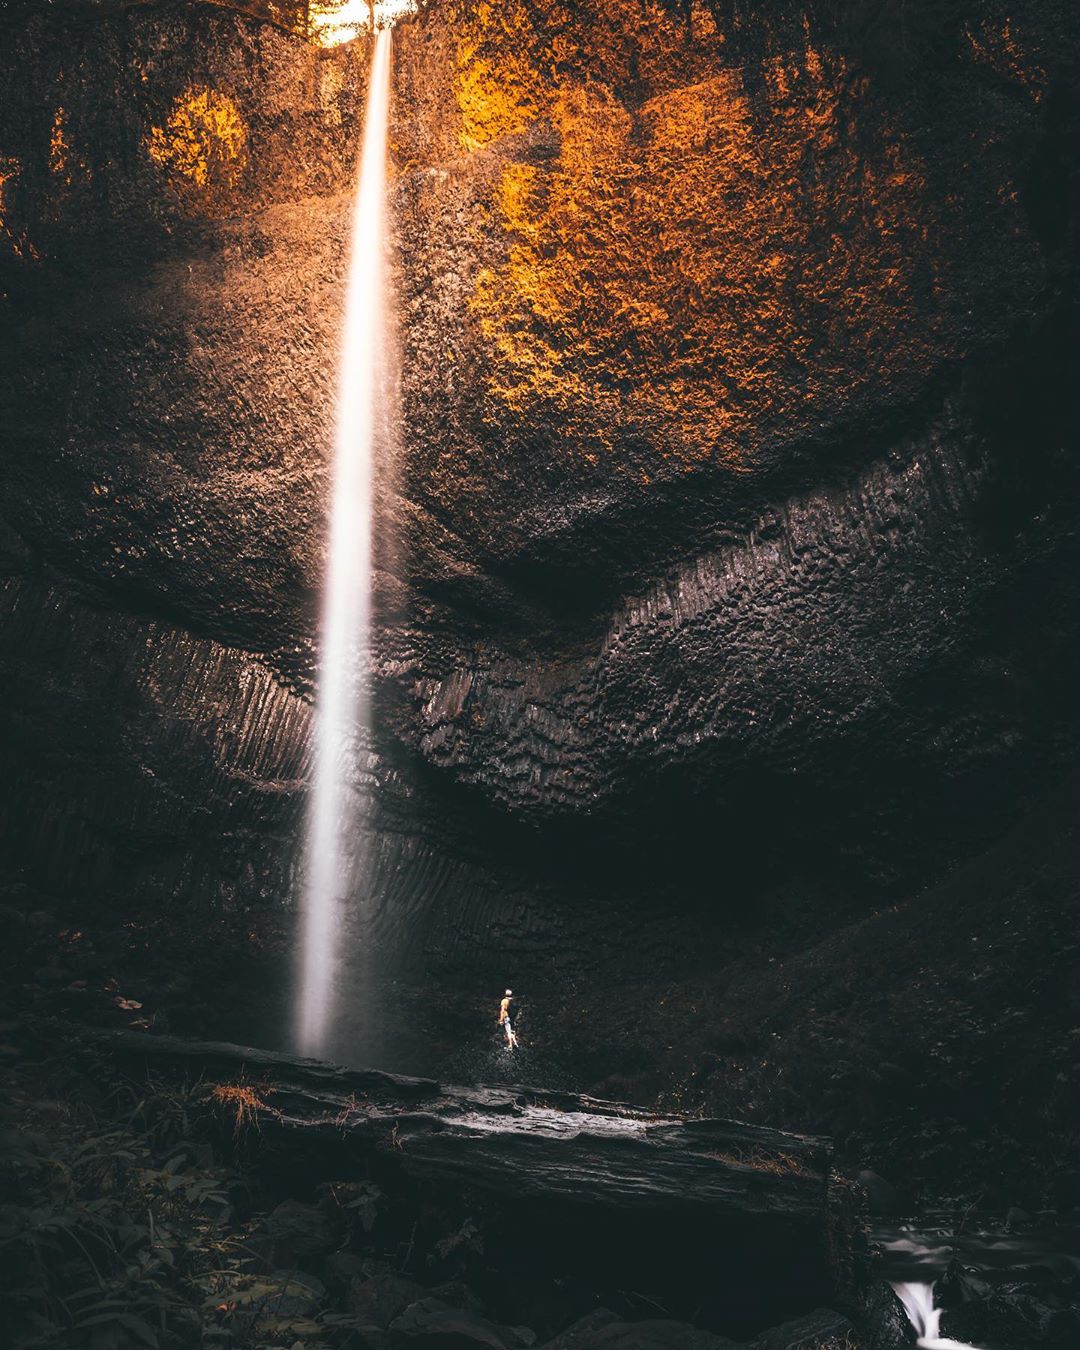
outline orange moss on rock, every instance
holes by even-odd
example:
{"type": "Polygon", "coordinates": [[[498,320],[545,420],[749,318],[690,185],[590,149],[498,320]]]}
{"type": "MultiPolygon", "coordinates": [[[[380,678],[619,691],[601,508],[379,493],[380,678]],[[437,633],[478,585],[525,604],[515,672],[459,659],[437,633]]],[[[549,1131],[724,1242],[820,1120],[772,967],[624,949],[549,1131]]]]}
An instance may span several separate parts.
{"type": "Polygon", "coordinates": [[[66,183],[71,183],[71,173],[70,168],[71,160],[70,147],[67,134],[67,112],[63,106],[56,108],[50,134],[50,154],[49,159],[50,171],[61,178],[66,183]]]}
{"type": "Polygon", "coordinates": [[[1047,72],[1033,54],[1029,43],[1022,35],[1019,25],[1011,18],[995,21],[984,19],[976,26],[969,26],[965,31],[971,54],[976,61],[987,66],[1002,79],[1021,86],[1038,103],[1044,95],[1048,81],[1047,72]]]}
{"type": "Polygon", "coordinates": [[[480,3],[474,24],[458,44],[455,92],[461,118],[460,145],[471,152],[505,136],[519,134],[537,117],[544,100],[543,82],[532,52],[536,36],[522,4],[496,5],[480,3]]]}
{"type": "Polygon", "coordinates": [[[520,71],[499,71],[488,60],[473,57],[465,47],[459,56],[460,69],[457,81],[457,96],[462,119],[460,139],[463,148],[468,151],[476,150],[493,140],[522,131],[537,115],[537,107],[526,80],[522,80],[520,71]]]}
{"type": "Polygon", "coordinates": [[[426,468],[425,489],[459,519],[481,529],[493,487],[531,473],[539,491],[578,503],[615,476],[652,491],[690,472],[753,472],[824,442],[851,443],[923,394],[1029,304],[1043,284],[1043,259],[1018,182],[1022,125],[1034,111],[1017,97],[1003,122],[998,84],[964,52],[947,87],[931,67],[913,63],[910,80],[897,80],[895,65],[869,57],[849,30],[784,6],[765,14],[699,0],[681,6],[652,0],[441,0],[438,22],[403,26],[398,47],[397,152],[402,173],[398,213],[409,279],[405,367],[426,373],[407,385],[406,414],[416,435],[443,447],[426,468]]]}
{"type": "Polygon", "coordinates": [[[192,86],[177,98],[164,126],[153,126],[145,140],[145,147],[151,159],[163,169],[203,190],[232,189],[237,185],[246,160],[247,126],[235,102],[227,95],[201,86],[192,86]]]}
{"type": "Polygon", "coordinates": [[[22,163],[16,156],[0,156],[0,237],[17,257],[24,261],[37,261],[40,255],[24,229],[15,222],[15,213],[12,206],[13,188],[22,173],[22,163]]]}
{"type": "Polygon", "coordinates": [[[49,172],[66,190],[75,186],[77,178],[84,182],[92,178],[91,169],[84,159],[76,152],[71,133],[71,119],[67,108],[62,105],[56,108],[50,130],[49,161],[49,172]]]}
{"type": "Polygon", "coordinates": [[[210,1089],[207,1098],[231,1121],[235,1134],[239,1135],[249,1126],[258,1127],[260,1112],[278,1113],[264,1099],[275,1090],[271,1084],[255,1085],[242,1081],[235,1084],[217,1084],[210,1089]]]}
{"type": "Polygon", "coordinates": [[[506,260],[479,272],[470,304],[487,350],[487,385],[492,401],[515,415],[557,405],[562,423],[588,460],[613,448],[627,426],[646,427],[656,452],[689,463],[710,457],[738,465],[747,424],[785,415],[773,400],[816,365],[820,379],[823,334],[843,333],[845,350],[870,363],[888,358],[882,346],[909,312],[916,259],[932,267],[923,168],[899,130],[888,136],[883,154],[873,163],[861,159],[842,137],[839,100],[848,73],[839,58],[808,50],[802,63],[770,62],[753,104],[740,69],[720,69],[713,77],[663,92],[632,109],[603,83],[557,83],[547,113],[559,150],[550,164],[507,162],[492,203],[507,237],[506,260]]]}

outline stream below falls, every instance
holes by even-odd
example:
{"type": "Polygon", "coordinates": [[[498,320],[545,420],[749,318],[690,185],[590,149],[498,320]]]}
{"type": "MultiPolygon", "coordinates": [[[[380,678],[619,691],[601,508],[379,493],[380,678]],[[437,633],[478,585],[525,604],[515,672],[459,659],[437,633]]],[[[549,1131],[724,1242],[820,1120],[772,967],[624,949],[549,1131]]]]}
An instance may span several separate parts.
{"type": "Polygon", "coordinates": [[[917,1345],[925,1350],[1029,1350],[1034,1346],[1080,1347],[1080,1229],[1032,1226],[1022,1231],[968,1227],[938,1214],[919,1223],[875,1226],[870,1234],[880,1262],[879,1274],[892,1285],[918,1335],[917,1345]]]}

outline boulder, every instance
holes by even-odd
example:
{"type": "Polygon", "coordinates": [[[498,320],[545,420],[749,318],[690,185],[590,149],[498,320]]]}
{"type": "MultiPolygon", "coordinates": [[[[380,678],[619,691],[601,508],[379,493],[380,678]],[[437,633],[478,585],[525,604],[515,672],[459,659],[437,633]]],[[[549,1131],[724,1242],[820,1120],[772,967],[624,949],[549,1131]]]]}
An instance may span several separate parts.
{"type": "Polygon", "coordinates": [[[411,1304],[389,1324],[393,1343],[419,1350],[512,1350],[503,1337],[502,1330],[484,1319],[432,1297],[425,1297],[411,1304]]]}
{"type": "Polygon", "coordinates": [[[326,1287],[315,1277],[303,1271],[282,1269],[258,1280],[246,1305],[247,1310],[259,1316],[308,1318],[317,1312],[326,1298],[326,1287]]]}
{"type": "Polygon", "coordinates": [[[858,1344],[855,1328],[849,1318],[830,1309],[817,1309],[801,1317],[784,1323],[765,1332],[752,1343],[752,1350],[824,1350],[835,1345],[842,1346],[847,1342],[858,1344]]]}
{"type": "Polygon", "coordinates": [[[355,1284],[365,1283],[369,1276],[370,1261],[358,1253],[345,1250],[338,1250],[330,1253],[319,1265],[320,1273],[330,1287],[339,1290],[348,1290],[355,1284]]]}
{"type": "Polygon", "coordinates": [[[991,1345],[996,1350],[1034,1350],[1047,1345],[1049,1332],[1059,1335],[1065,1328],[1057,1318],[1058,1311],[1026,1285],[995,1286],[984,1299],[973,1299],[945,1310],[941,1320],[941,1335],[975,1346],[991,1345]]]}
{"type": "Polygon", "coordinates": [[[425,1298],[425,1290],[418,1283],[388,1271],[376,1274],[366,1279],[358,1278],[353,1281],[350,1288],[349,1301],[360,1328],[375,1328],[385,1330],[407,1308],[425,1298]]]}
{"type": "Polygon", "coordinates": [[[430,1288],[426,1293],[453,1307],[462,1309],[474,1315],[484,1316],[486,1312],[484,1305],[474,1292],[465,1284],[458,1280],[451,1280],[430,1288]]]}
{"type": "Polygon", "coordinates": [[[334,1247],[338,1239],[337,1231],[332,1221],[318,1207],[293,1199],[288,1199],[275,1207],[266,1218],[263,1225],[265,1233],[272,1241],[276,1250],[290,1253],[297,1258],[311,1258],[323,1255],[334,1247]]]}
{"type": "Polygon", "coordinates": [[[914,1208],[914,1203],[910,1195],[899,1189],[879,1174],[869,1169],[864,1169],[858,1173],[858,1181],[866,1195],[869,1214],[877,1216],[900,1216],[912,1214],[914,1208]]]}
{"type": "Polygon", "coordinates": [[[597,1307],[564,1329],[542,1347],[542,1350],[587,1350],[597,1332],[620,1320],[615,1313],[604,1307],[597,1307]]]}
{"type": "Polygon", "coordinates": [[[946,1310],[955,1309],[967,1304],[983,1302],[989,1295],[992,1287],[976,1269],[964,1265],[954,1256],[944,1273],[936,1283],[934,1290],[936,1306],[946,1310]]]}
{"type": "Polygon", "coordinates": [[[875,1281],[862,1301],[861,1331],[866,1350],[902,1350],[916,1343],[916,1332],[898,1297],[891,1287],[883,1281],[875,1281]]]}

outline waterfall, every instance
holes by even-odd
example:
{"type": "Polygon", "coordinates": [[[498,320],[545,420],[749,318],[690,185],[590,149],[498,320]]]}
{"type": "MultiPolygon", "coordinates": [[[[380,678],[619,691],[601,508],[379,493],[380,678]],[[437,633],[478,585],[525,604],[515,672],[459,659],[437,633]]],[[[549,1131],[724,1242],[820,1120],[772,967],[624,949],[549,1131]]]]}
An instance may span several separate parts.
{"type": "Polygon", "coordinates": [[[383,27],[375,35],[353,219],[339,380],[326,572],[324,577],[316,699],[313,778],[305,846],[295,1036],[303,1054],[325,1054],[333,1023],[340,965],[343,918],[349,890],[349,838],[358,823],[350,817],[351,786],[357,777],[359,744],[370,714],[364,684],[369,655],[374,455],[378,429],[384,420],[383,383],[388,322],[385,286],[387,133],[390,89],[391,28],[383,27]]]}
{"type": "Polygon", "coordinates": [[[917,1346],[925,1350],[976,1350],[976,1348],[954,1340],[939,1336],[941,1311],[934,1307],[933,1284],[913,1282],[904,1282],[893,1285],[918,1336],[917,1346]]]}

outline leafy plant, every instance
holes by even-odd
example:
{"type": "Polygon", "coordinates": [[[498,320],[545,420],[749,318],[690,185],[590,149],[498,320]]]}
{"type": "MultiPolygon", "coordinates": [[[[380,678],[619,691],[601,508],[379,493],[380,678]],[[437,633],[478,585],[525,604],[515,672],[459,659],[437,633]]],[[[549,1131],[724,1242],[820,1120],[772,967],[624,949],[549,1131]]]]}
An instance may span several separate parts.
{"type": "MultiPolygon", "coordinates": [[[[217,1107],[246,1115],[250,1107],[246,1091],[238,1109],[235,1092],[218,1098],[201,1083],[176,1086],[151,1082],[142,1098],[118,1090],[104,1104],[121,1115],[102,1119],[89,1109],[54,1101],[31,1103],[25,1093],[19,1131],[0,1129],[0,1262],[5,1272],[0,1321],[14,1350],[175,1350],[195,1344],[241,1350],[280,1346],[316,1350],[327,1345],[331,1331],[311,1290],[301,1282],[265,1271],[245,1228],[231,1222],[231,1195],[242,1179],[215,1161],[208,1140],[217,1107]]],[[[373,1219],[377,1190],[360,1183],[348,1197],[362,1226],[373,1219]]]]}

